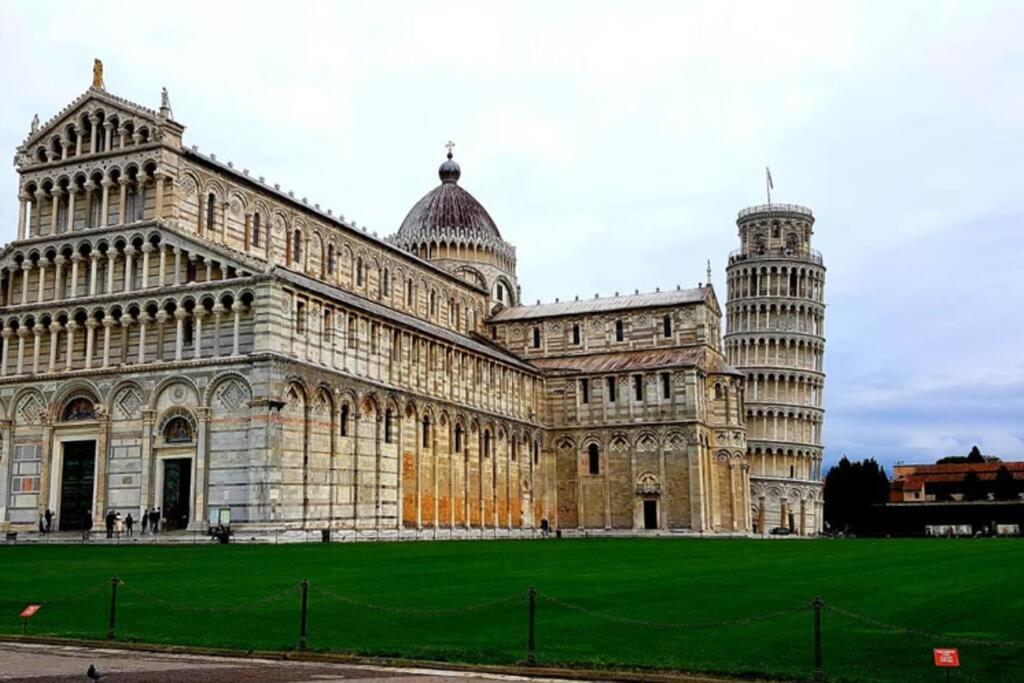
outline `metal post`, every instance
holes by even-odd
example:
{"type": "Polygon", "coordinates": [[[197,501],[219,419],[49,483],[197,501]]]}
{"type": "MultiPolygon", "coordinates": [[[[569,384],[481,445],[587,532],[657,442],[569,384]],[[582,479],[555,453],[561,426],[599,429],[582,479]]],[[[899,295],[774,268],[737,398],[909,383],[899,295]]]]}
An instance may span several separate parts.
{"type": "Polygon", "coordinates": [[[107,640],[113,640],[115,636],[116,604],[117,600],[117,588],[121,580],[116,576],[111,579],[112,590],[107,636],[107,640]]]}
{"type": "Polygon", "coordinates": [[[535,649],[536,623],[536,592],[535,588],[531,586],[528,593],[529,599],[529,616],[528,639],[528,665],[536,665],[535,649]]]}
{"type": "Polygon", "coordinates": [[[307,620],[308,596],[309,583],[307,579],[304,579],[301,584],[301,616],[300,633],[299,650],[306,650],[307,620]]]}
{"type": "Polygon", "coordinates": [[[813,602],[814,618],[814,665],[815,669],[814,676],[814,681],[818,682],[823,681],[822,658],[821,621],[821,610],[823,603],[820,597],[815,597],[813,602]]]}

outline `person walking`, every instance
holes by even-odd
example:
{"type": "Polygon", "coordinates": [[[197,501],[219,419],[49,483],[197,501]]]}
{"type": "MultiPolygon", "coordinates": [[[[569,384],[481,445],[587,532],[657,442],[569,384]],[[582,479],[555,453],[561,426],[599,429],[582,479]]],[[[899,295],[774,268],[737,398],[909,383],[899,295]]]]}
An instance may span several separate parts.
{"type": "Polygon", "coordinates": [[[110,539],[113,537],[115,517],[113,510],[112,509],[107,512],[105,516],[105,520],[106,538],[110,539]]]}
{"type": "Polygon", "coordinates": [[[119,512],[115,513],[115,538],[120,539],[122,532],[123,534],[124,526],[123,521],[119,512]]]}
{"type": "Polygon", "coordinates": [[[83,517],[82,524],[82,537],[84,541],[88,541],[90,537],[90,532],[93,525],[91,510],[86,510],[83,517]]]}
{"type": "Polygon", "coordinates": [[[133,526],[134,520],[130,511],[125,518],[125,524],[126,532],[128,537],[133,537],[133,526]]]}
{"type": "Polygon", "coordinates": [[[45,531],[48,535],[52,530],[53,513],[48,507],[44,512],[45,524],[45,531]]]}
{"type": "Polygon", "coordinates": [[[157,534],[159,530],[160,516],[160,508],[156,507],[150,514],[150,521],[152,532],[153,534],[157,534]]]}

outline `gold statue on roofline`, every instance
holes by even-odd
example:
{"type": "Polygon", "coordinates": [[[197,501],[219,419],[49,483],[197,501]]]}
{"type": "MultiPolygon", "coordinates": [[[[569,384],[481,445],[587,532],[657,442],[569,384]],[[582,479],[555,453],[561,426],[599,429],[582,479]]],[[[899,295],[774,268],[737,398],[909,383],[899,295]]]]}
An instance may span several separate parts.
{"type": "Polygon", "coordinates": [[[103,78],[103,63],[99,58],[94,59],[92,88],[105,89],[103,78]]]}

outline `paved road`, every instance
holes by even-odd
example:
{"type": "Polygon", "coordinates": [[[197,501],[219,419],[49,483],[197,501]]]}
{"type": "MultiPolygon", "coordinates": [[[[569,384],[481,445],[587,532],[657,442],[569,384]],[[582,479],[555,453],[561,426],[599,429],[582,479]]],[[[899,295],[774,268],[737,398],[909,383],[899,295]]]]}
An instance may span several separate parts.
{"type": "Polygon", "coordinates": [[[91,663],[102,675],[100,683],[319,683],[384,680],[390,683],[449,681],[468,683],[479,681],[553,681],[557,679],[529,679],[512,676],[489,675],[407,668],[390,668],[360,665],[284,662],[280,661],[164,654],[48,645],[35,645],[0,642],[0,681],[7,683],[64,683],[89,681],[85,674],[91,663]]]}

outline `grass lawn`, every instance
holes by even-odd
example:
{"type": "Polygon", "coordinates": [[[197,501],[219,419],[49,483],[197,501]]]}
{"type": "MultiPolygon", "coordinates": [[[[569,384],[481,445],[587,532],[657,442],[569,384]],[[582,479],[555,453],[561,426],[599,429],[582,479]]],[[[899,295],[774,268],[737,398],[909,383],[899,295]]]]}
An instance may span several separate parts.
{"type": "Polygon", "coordinates": [[[827,610],[823,612],[824,670],[829,681],[944,681],[932,664],[931,647],[959,646],[962,667],[955,681],[1020,681],[1024,675],[1024,647],[958,644],[951,637],[1022,641],[1024,542],[1012,539],[841,540],[809,542],[673,539],[595,539],[587,540],[190,547],[0,546],[0,633],[21,633],[20,609],[29,602],[50,600],[31,622],[29,634],[100,638],[106,633],[112,575],[125,580],[118,594],[118,639],[249,649],[292,649],[299,638],[299,596],[295,586],[304,578],[310,579],[308,648],[378,655],[480,663],[512,663],[526,659],[528,586],[537,587],[537,658],[544,663],[654,667],[808,679],[812,672],[812,613],[807,609],[749,623],[678,629],[665,624],[722,622],[808,606],[815,595],[840,608],[907,629],[948,634],[947,640],[889,630],[827,610]],[[468,611],[447,611],[507,599],[468,611]],[[96,592],[61,600],[94,587],[96,592]]]}

